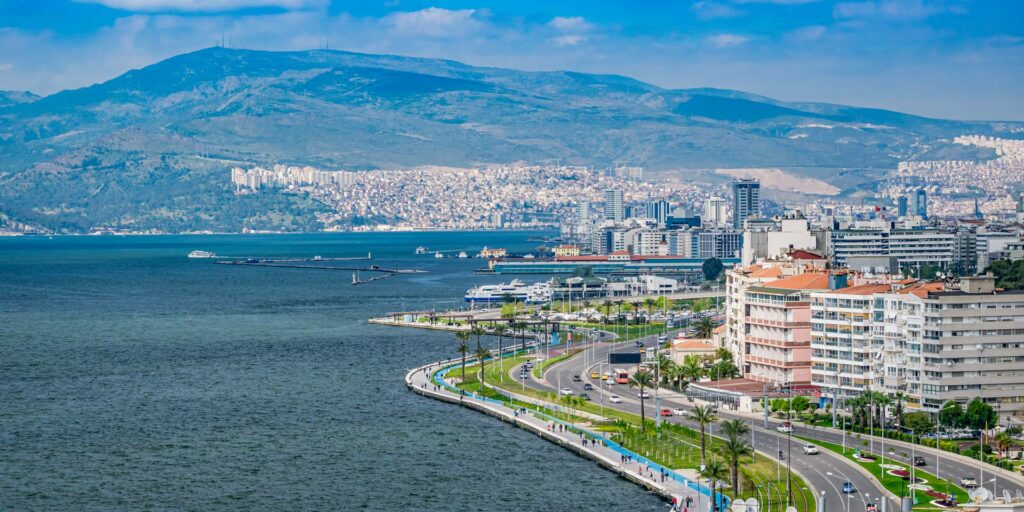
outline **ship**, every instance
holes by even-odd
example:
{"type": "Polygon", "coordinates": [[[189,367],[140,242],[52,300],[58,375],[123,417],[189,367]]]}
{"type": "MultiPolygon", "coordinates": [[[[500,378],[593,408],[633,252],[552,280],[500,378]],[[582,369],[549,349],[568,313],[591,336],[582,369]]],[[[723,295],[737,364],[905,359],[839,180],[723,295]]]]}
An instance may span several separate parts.
{"type": "Polygon", "coordinates": [[[532,285],[527,285],[518,279],[514,279],[509,283],[503,283],[495,285],[484,285],[468,290],[464,297],[465,301],[473,303],[480,302],[502,302],[508,299],[519,302],[534,303],[545,303],[551,300],[551,290],[549,282],[539,282],[532,285]]]}
{"type": "Polygon", "coordinates": [[[468,254],[464,251],[460,251],[457,257],[460,259],[464,259],[468,258],[468,254]]]}
{"type": "Polygon", "coordinates": [[[426,247],[422,246],[416,247],[415,254],[420,255],[428,253],[429,251],[426,247]]]}
{"type": "Polygon", "coordinates": [[[215,258],[216,254],[212,252],[200,250],[194,250],[188,254],[188,258],[215,258]]]}

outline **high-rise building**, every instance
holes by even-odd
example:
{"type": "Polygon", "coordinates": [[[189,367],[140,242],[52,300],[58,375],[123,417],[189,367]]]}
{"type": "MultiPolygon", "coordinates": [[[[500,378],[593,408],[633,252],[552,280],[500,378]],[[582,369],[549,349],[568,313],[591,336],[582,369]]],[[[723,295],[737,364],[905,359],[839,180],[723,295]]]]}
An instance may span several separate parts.
{"type": "Polygon", "coordinates": [[[758,180],[751,178],[742,178],[732,182],[733,198],[733,226],[742,230],[746,218],[759,216],[761,212],[760,191],[760,185],[758,180]]]}
{"type": "Polygon", "coordinates": [[[908,200],[906,196],[901,195],[897,199],[897,213],[899,218],[903,218],[907,216],[908,212],[908,200]]]}
{"type": "Polygon", "coordinates": [[[1020,193],[1022,194],[1018,196],[1016,207],[1016,220],[1019,222],[1024,222],[1024,193],[1020,193]]]}
{"type": "Polygon", "coordinates": [[[656,221],[660,227],[664,227],[670,212],[670,206],[668,202],[664,200],[649,201],[646,206],[646,216],[656,221]]]}
{"type": "Polygon", "coordinates": [[[726,200],[718,197],[711,197],[705,201],[703,209],[702,222],[703,225],[714,226],[724,225],[726,221],[726,200]]]}
{"type": "Polygon", "coordinates": [[[928,201],[926,189],[920,188],[915,191],[912,197],[912,213],[926,220],[928,219],[928,201]]]}
{"type": "Polygon", "coordinates": [[[617,222],[622,222],[625,217],[625,213],[623,193],[622,189],[607,189],[605,193],[604,216],[606,220],[617,222]]]}

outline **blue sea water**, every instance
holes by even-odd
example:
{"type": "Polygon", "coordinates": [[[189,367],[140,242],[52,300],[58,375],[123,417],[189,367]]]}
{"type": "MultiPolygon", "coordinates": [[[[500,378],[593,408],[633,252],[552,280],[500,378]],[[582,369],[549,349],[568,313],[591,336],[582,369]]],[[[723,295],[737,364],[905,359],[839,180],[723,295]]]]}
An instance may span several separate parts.
{"type": "Polygon", "coordinates": [[[451,334],[368,325],[366,319],[387,311],[461,306],[465,288],[502,279],[472,275],[480,260],[439,259],[413,253],[417,245],[439,250],[479,250],[483,245],[529,250],[528,232],[95,237],[25,237],[0,239],[0,510],[600,510],[665,510],[662,501],[591,463],[527,433],[470,410],[419,397],[403,388],[406,368],[457,354],[451,334]],[[375,265],[428,270],[352,287],[350,272],[340,271],[227,266],[185,257],[196,248],[224,255],[271,257],[359,257],[372,250],[375,265]]]}

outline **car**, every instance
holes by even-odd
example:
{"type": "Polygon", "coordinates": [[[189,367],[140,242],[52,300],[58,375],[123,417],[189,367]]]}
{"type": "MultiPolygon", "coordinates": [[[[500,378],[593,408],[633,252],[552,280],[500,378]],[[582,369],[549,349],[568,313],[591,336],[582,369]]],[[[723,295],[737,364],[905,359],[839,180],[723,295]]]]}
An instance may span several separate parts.
{"type": "Polygon", "coordinates": [[[608,381],[610,376],[610,374],[606,372],[607,373],[602,374],[601,376],[601,380],[606,381],[608,381]]]}
{"type": "Polygon", "coordinates": [[[842,492],[847,494],[851,494],[856,492],[857,491],[853,483],[848,481],[843,483],[842,488],[842,492]]]}
{"type": "Polygon", "coordinates": [[[672,411],[675,416],[685,416],[687,413],[685,409],[681,408],[674,408],[672,411]]]}
{"type": "Polygon", "coordinates": [[[531,369],[533,368],[533,363],[530,361],[528,361],[524,363],[524,367],[531,369]]]}
{"type": "Polygon", "coordinates": [[[779,433],[793,433],[793,428],[791,422],[784,422],[775,428],[779,433]]]}
{"type": "Polygon", "coordinates": [[[573,381],[574,382],[582,382],[582,378],[578,375],[573,375],[572,379],[573,381]]]}
{"type": "Polygon", "coordinates": [[[620,396],[616,395],[612,395],[610,396],[609,397],[609,402],[612,403],[620,403],[622,402],[622,398],[620,396]]]}
{"type": "Polygon", "coordinates": [[[580,398],[586,401],[590,401],[591,399],[588,393],[583,393],[579,395],[580,398]]]}
{"type": "Polygon", "coordinates": [[[562,395],[573,395],[573,391],[570,388],[564,387],[560,389],[562,395]]]}
{"type": "Polygon", "coordinates": [[[665,417],[672,416],[673,414],[672,410],[665,408],[664,408],[659,411],[659,415],[665,417]]]}
{"type": "Polygon", "coordinates": [[[600,378],[600,376],[599,372],[595,371],[592,371],[590,377],[592,379],[596,379],[600,378]]]}
{"type": "Polygon", "coordinates": [[[594,390],[594,386],[592,384],[588,383],[585,383],[583,387],[584,390],[590,391],[594,390]]]}
{"type": "Polygon", "coordinates": [[[876,503],[872,502],[867,502],[865,506],[865,512],[877,512],[878,509],[876,503]]]}
{"type": "Polygon", "coordinates": [[[809,443],[805,443],[802,447],[803,453],[810,455],[811,454],[818,454],[819,452],[818,448],[816,445],[809,443]]]}
{"type": "Polygon", "coordinates": [[[668,340],[667,336],[663,335],[660,335],[658,339],[659,342],[663,343],[668,340]]]}
{"type": "Polygon", "coordinates": [[[638,348],[642,348],[644,347],[644,343],[641,341],[637,341],[636,340],[635,345],[638,348]]]}
{"type": "Polygon", "coordinates": [[[966,476],[960,479],[961,486],[968,489],[972,489],[978,487],[977,479],[970,476],[966,476]]]}
{"type": "Polygon", "coordinates": [[[644,391],[639,393],[638,394],[638,398],[643,399],[649,399],[651,396],[649,392],[644,391]]]}
{"type": "Polygon", "coordinates": [[[926,459],[922,456],[916,456],[913,458],[913,462],[914,466],[923,466],[927,465],[926,459]]]}

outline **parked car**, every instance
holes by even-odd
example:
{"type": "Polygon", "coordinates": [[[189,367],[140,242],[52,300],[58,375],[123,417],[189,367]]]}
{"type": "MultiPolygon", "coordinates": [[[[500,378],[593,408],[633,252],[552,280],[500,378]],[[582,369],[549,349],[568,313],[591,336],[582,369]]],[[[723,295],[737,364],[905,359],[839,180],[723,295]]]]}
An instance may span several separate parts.
{"type": "Polygon", "coordinates": [[[622,402],[622,398],[620,396],[616,395],[611,395],[609,398],[609,402],[612,403],[620,403],[622,402]]]}
{"type": "Polygon", "coordinates": [[[594,390],[594,386],[592,384],[588,383],[585,383],[583,387],[584,390],[590,391],[594,390]]]}
{"type": "Polygon", "coordinates": [[[852,482],[847,481],[843,483],[842,488],[842,492],[847,494],[851,494],[856,492],[856,489],[852,482]]]}
{"type": "Polygon", "coordinates": [[[978,483],[976,478],[971,476],[966,476],[960,479],[961,486],[968,489],[972,489],[978,487],[978,483]]]}
{"type": "Polygon", "coordinates": [[[926,459],[922,456],[915,456],[913,460],[914,467],[915,466],[923,466],[927,465],[926,459]]]}
{"type": "Polygon", "coordinates": [[[665,408],[664,408],[660,410],[659,415],[665,417],[672,416],[673,414],[672,410],[665,408]]]}
{"type": "Polygon", "coordinates": [[[685,409],[681,408],[674,408],[672,411],[674,415],[679,416],[685,416],[687,413],[685,409]]]}
{"type": "Polygon", "coordinates": [[[782,423],[776,427],[776,430],[781,433],[793,433],[793,428],[791,423],[787,421],[782,423]]]}
{"type": "Polygon", "coordinates": [[[819,454],[819,449],[815,444],[807,443],[803,445],[802,449],[805,454],[819,454]]]}
{"type": "Polygon", "coordinates": [[[573,395],[573,391],[570,388],[564,387],[561,390],[561,394],[564,395],[573,395]]]}

